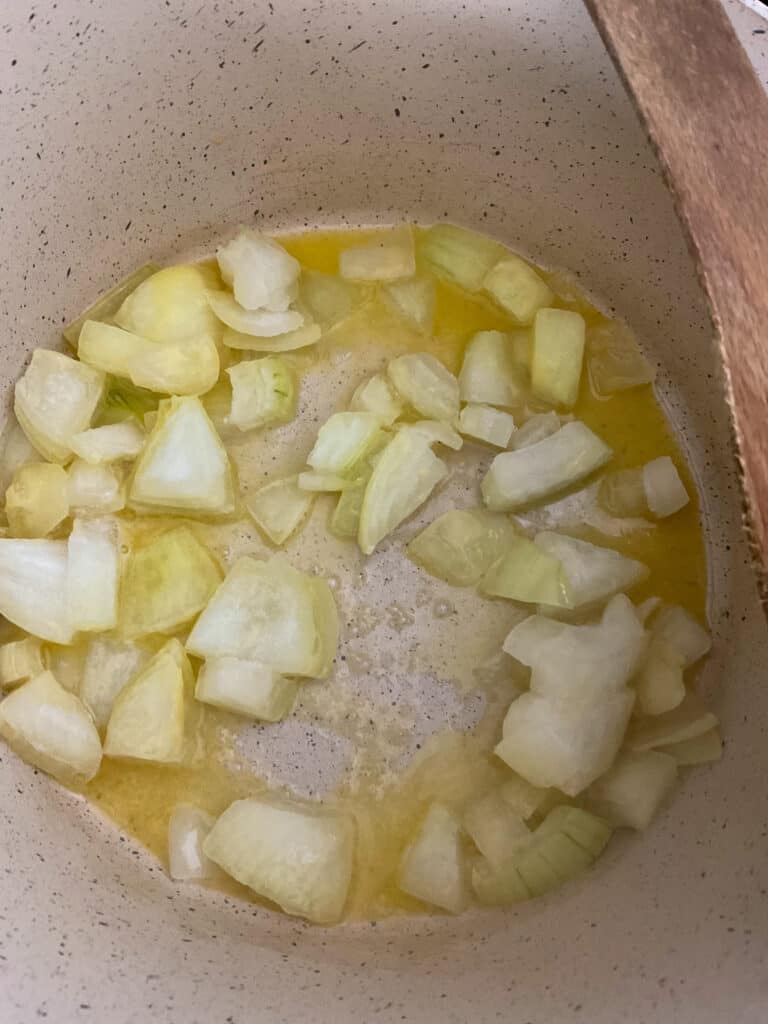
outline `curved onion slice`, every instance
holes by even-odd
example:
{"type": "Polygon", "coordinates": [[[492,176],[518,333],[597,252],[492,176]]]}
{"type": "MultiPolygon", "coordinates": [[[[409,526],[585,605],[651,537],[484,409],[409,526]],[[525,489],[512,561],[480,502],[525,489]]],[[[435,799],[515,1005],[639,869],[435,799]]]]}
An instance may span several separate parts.
{"type": "Polygon", "coordinates": [[[72,625],[76,630],[99,631],[113,628],[117,623],[117,608],[120,571],[120,557],[118,545],[118,526],[115,520],[85,519],[75,519],[67,545],[66,599],[72,625]]]}
{"type": "Polygon", "coordinates": [[[217,258],[222,279],[232,287],[236,301],[246,310],[265,310],[279,313],[284,312],[295,298],[301,266],[278,242],[242,227],[234,239],[217,250],[217,258]]]}
{"type": "Polygon", "coordinates": [[[295,416],[298,397],[295,378],[292,370],[285,361],[275,356],[269,356],[264,358],[242,361],[226,371],[231,381],[232,395],[229,422],[240,430],[245,431],[268,425],[286,422],[295,416]]]}
{"type": "Polygon", "coordinates": [[[160,270],[141,283],[124,301],[113,318],[118,326],[145,339],[163,344],[201,335],[218,335],[219,325],[208,304],[208,290],[221,286],[215,268],[202,264],[175,265],[160,270]]]}
{"type": "Polygon", "coordinates": [[[287,679],[269,666],[257,661],[224,656],[207,660],[200,671],[195,690],[196,700],[260,720],[274,722],[281,720],[291,712],[296,696],[298,687],[296,682],[287,679]]]}
{"type": "Polygon", "coordinates": [[[271,352],[276,353],[292,351],[304,348],[314,344],[320,340],[322,333],[320,326],[316,324],[307,324],[297,329],[269,338],[259,338],[230,329],[226,329],[223,335],[223,345],[231,349],[266,353],[271,352]]]}
{"type": "Polygon", "coordinates": [[[168,853],[170,877],[176,881],[188,881],[212,878],[216,872],[216,866],[203,854],[203,843],[214,824],[214,819],[199,808],[189,804],[182,803],[174,806],[168,823],[168,853]]]}
{"type": "Polygon", "coordinates": [[[470,586],[476,584],[491,565],[500,555],[506,542],[515,536],[514,526],[505,516],[488,513],[481,509],[458,510],[453,509],[438,517],[409,543],[407,550],[409,557],[424,567],[430,574],[456,586],[470,586]]]}
{"type": "Polygon", "coordinates": [[[400,889],[423,902],[457,914],[466,909],[469,901],[469,890],[466,866],[461,841],[461,825],[451,810],[443,804],[432,803],[413,843],[407,847],[401,859],[397,882],[400,889]]]}
{"type": "Polygon", "coordinates": [[[457,422],[459,413],[459,386],[456,377],[435,357],[427,353],[416,353],[397,357],[388,364],[387,371],[390,380],[398,393],[418,412],[428,419],[441,420],[453,425],[457,422]]]}
{"type": "Polygon", "coordinates": [[[6,493],[5,510],[11,532],[15,537],[45,537],[69,515],[69,505],[67,489],[68,479],[67,472],[59,465],[39,462],[26,464],[18,469],[6,493]]]}
{"type": "Polygon", "coordinates": [[[66,541],[0,539],[0,614],[31,634],[58,644],[70,644],[74,633],[70,620],[66,601],[67,547],[66,541]]]}
{"type": "Polygon", "coordinates": [[[271,481],[259,489],[246,500],[246,508],[258,526],[274,544],[281,546],[297,530],[307,515],[313,502],[313,496],[299,487],[297,475],[271,481]]]}
{"type": "Polygon", "coordinates": [[[239,333],[258,338],[271,338],[298,330],[305,325],[305,318],[300,311],[287,309],[282,312],[270,312],[262,309],[252,310],[245,309],[227,292],[210,292],[209,303],[217,318],[227,327],[239,333]]]}

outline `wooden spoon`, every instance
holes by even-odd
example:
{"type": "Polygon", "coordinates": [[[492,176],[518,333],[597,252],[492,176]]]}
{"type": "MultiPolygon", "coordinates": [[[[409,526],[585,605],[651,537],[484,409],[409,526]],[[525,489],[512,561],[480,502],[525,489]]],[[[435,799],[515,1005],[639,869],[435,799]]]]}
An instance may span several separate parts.
{"type": "Polygon", "coordinates": [[[721,355],[745,499],[745,525],[757,568],[761,599],[768,610],[768,98],[736,36],[719,0],[584,0],[635,103],[657,153],[685,229],[710,306],[721,355]]]}

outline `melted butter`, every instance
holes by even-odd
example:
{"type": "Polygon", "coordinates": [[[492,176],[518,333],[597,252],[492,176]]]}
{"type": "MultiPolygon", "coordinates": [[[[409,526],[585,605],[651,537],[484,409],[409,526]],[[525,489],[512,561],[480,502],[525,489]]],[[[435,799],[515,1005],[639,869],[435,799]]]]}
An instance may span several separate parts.
{"type": "MultiPolygon", "coordinates": [[[[337,541],[325,529],[333,500],[319,496],[307,525],[284,547],[288,558],[300,568],[333,578],[343,631],[335,669],[328,681],[303,684],[294,714],[282,723],[261,727],[208,707],[201,712],[195,755],[187,765],[171,769],[106,760],[84,792],[118,824],[166,862],[167,823],[174,804],[189,801],[216,816],[234,799],[258,793],[268,786],[324,799],[354,815],[358,828],[357,862],[349,915],[370,918],[423,909],[399,891],[394,882],[399,858],[428,799],[440,799],[459,807],[500,779],[500,767],[488,752],[497,738],[500,720],[522,681],[499,648],[508,629],[526,613],[503,601],[485,601],[472,590],[456,589],[428,576],[403,557],[402,544],[447,508],[478,504],[477,484],[488,458],[469,446],[461,453],[441,453],[453,470],[447,484],[368,560],[354,544],[337,541]]],[[[299,413],[292,423],[234,442],[230,448],[244,496],[272,477],[300,470],[319,426],[332,412],[344,407],[358,382],[401,352],[430,350],[456,373],[467,338],[480,329],[514,330],[508,318],[488,301],[439,280],[434,333],[427,339],[405,327],[378,302],[367,303],[311,350],[287,355],[302,381],[299,413]]],[[[585,379],[575,413],[614,449],[613,469],[634,466],[667,453],[680,469],[692,500],[683,511],[649,529],[610,539],[585,526],[567,530],[646,562],[651,578],[631,593],[636,601],[653,594],[683,605],[701,619],[705,614],[706,570],[696,493],[679,449],[650,387],[637,388],[604,401],[593,397],[585,379]]],[[[273,550],[245,516],[223,524],[190,523],[227,568],[243,552],[266,558],[273,550]]],[[[310,232],[281,240],[306,268],[335,273],[339,250],[370,238],[374,232],[310,232]]],[[[168,526],[167,520],[134,520],[134,539],[168,526]]],[[[601,315],[581,296],[572,304],[593,321],[601,315]]],[[[243,887],[222,880],[219,887],[253,898],[243,887]]]]}

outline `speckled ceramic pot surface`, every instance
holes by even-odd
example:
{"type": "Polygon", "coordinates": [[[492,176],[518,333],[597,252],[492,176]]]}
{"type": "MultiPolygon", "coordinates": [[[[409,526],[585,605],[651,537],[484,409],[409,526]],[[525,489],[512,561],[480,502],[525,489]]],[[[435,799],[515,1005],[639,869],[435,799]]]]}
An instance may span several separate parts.
{"type": "MultiPolygon", "coordinates": [[[[697,771],[646,838],[616,840],[601,865],[600,883],[577,885],[520,910],[320,929],[202,890],[176,887],[152,859],[56,785],[2,750],[0,869],[0,1021],[21,1024],[38,1020],[195,1024],[374,1021],[635,1024],[756,1024],[768,1018],[768,671],[768,646],[739,529],[740,504],[716,359],[702,297],[657,166],[594,30],[578,2],[314,2],[219,0],[66,0],[42,5],[12,0],[0,14],[1,224],[0,307],[3,398],[35,345],[56,345],[59,326],[115,279],[142,262],[196,249],[240,221],[274,228],[448,218],[488,231],[548,264],[566,264],[631,322],[661,365],[660,392],[687,450],[701,491],[709,556],[714,653],[703,686],[721,718],[728,747],[722,765],[697,771]]],[[[739,29],[758,46],[760,22],[742,11],[739,29]]]]}

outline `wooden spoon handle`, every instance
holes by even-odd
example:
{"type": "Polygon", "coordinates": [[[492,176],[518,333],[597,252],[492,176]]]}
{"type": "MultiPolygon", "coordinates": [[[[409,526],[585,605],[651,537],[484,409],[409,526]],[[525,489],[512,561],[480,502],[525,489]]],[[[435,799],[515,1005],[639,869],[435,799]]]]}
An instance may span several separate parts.
{"type": "Polygon", "coordinates": [[[753,553],[760,564],[759,581],[763,602],[768,604],[768,99],[718,0],[585,0],[591,14],[634,101],[657,152],[689,240],[710,305],[724,368],[727,396],[733,420],[746,505],[745,520],[753,553]]]}

